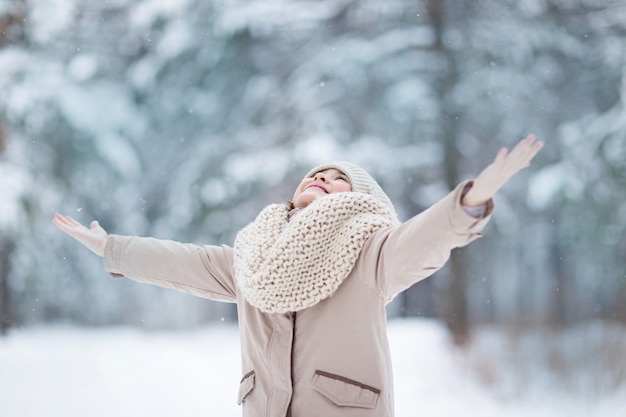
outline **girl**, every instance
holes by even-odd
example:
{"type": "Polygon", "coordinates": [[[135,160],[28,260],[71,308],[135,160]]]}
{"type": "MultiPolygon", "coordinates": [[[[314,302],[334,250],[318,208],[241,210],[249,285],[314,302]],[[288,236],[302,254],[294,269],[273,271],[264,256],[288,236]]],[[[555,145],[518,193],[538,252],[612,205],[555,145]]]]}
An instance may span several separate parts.
{"type": "Polygon", "coordinates": [[[242,375],[238,398],[244,417],[392,417],[394,413],[392,370],[386,332],[386,305],[397,294],[441,268],[454,248],[464,246],[479,237],[493,210],[492,196],[516,173],[527,166],[544,144],[530,135],[518,143],[510,153],[504,147],[474,181],[466,181],[432,207],[403,223],[398,222],[392,203],[374,179],[361,168],[348,162],[335,162],[315,168],[304,177],[288,204],[276,204],[266,207],[255,220],[238,233],[233,246],[199,246],[149,238],[110,235],[94,220],[89,229],[68,216],[55,215],[53,223],[104,259],[104,269],[114,277],[126,277],[216,300],[237,303],[241,339],[242,375]]]}

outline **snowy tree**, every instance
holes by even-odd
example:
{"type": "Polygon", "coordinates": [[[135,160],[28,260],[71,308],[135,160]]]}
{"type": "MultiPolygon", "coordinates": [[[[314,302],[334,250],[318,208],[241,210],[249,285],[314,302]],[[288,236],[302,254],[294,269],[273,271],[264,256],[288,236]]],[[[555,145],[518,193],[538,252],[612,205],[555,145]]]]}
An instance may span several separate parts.
{"type": "Polygon", "coordinates": [[[474,323],[487,320],[565,323],[591,317],[624,317],[624,250],[624,26],[620,1],[536,0],[491,2],[410,0],[240,1],[92,0],[0,1],[0,122],[6,147],[1,157],[2,212],[2,281],[10,297],[14,324],[64,319],[88,323],[132,323],[150,326],[194,324],[217,317],[235,317],[232,308],[126,282],[103,279],[99,260],[79,250],[49,225],[54,211],[67,212],[86,222],[96,217],[112,233],[147,235],[205,244],[232,243],[235,233],[267,203],[288,200],[301,176],[313,165],[333,159],[349,159],[366,167],[384,186],[404,220],[429,206],[462,180],[477,174],[501,146],[509,146],[531,130],[548,142],[538,162],[498,195],[493,220],[484,238],[455,254],[447,268],[401,295],[390,308],[390,315],[441,315],[461,341],[474,323]]]}

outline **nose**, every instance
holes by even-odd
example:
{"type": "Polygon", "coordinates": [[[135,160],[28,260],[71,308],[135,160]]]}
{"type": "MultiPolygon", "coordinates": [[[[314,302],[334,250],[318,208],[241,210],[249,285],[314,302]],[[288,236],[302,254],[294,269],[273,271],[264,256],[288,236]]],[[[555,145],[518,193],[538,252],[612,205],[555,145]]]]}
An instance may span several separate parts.
{"type": "Polygon", "coordinates": [[[316,174],[315,173],[314,180],[320,180],[325,183],[328,183],[327,176],[322,172],[320,172],[316,174]]]}

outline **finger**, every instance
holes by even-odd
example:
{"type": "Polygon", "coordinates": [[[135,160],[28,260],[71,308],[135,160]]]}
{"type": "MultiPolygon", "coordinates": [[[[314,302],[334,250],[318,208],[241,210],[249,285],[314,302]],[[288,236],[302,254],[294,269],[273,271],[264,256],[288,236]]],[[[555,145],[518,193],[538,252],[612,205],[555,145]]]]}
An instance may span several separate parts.
{"type": "Polygon", "coordinates": [[[68,221],[68,225],[73,228],[77,230],[86,230],[87,228],[81,223],[77,221],[71,217],[70,216],[66,216],[66,217],[68,221]]]}
{"type": "Polygon", "coordinates": [[[56,220],[55,224],[65,232],[69,234],[80,229],[84,229],[84,226],[72,218],[73,217],[60,215],[55,217],[55,221],[56,220]]]}
{"type": "Polygon", "coordinates": [[[508,153],[508,149],[506,147],[502,147],[498,152],[495,159],[495,162],[499,162],[505,159],[508,153]]]}
{"type": "Polygon", "coordinates": [[[65,216],[58,214],[53,218],[53,221],[57,226],[65,228],[71,227],[71,223],[68,222],[65,216]]]}
{"type": "Polygon", "coordinates": [[[55,218],[53,222],[60,230],[67,234],[71,234],[74,229],[74,228],[66,223],[63,219],[59,219],[55,218]]]}
{"type": "Polygon", "coordinates": [[[518,164],[521,167],[525,167],[526,162],[530,161],[539,151],[543,145],[543,142],[537,142],[533,143],[537,137],[533,134],[530,134],[525,138],[518,143],[511,153],[510,162],[518,164]]]}
{"type": "Polygon", "coordinates": [[[533,147],[531,149],[531,159],[543,148],[544,144],[543,140],[538,142],[534,143],[533,147]]]}
{"type": "Polygon", "coordinates": [[[535,135],[534,134],[530,134],[516,144],[511,153],[513,153],[517,154],[521,152],[523,152],[533,146],[532,145],[532,144],[535,139],[535,135]]]}
{"type": "Polygon", "coordinates": [[[534,143],[527,148],[528,149],[523,149],[520,154],[520,158],[521,157],[523,161],[527,161],[530,162],[537,154],[542,148],[544,145],[544,143],[540,141],[534,143]]]}
{"type": "Polygon", "coordinates": [[[99,222],[97,220],[93,220],[90,224],[91,229],[95,229],[100,227],[99,222]]]}
{"type": "Polygon", "coordinates": [[[54,218],[53,216],[53,221],[61,222],[65,223],[65,216],[62,215],[58,213],[55,213],[54,218]]]}
{"type": "Polygon", "coordinates": [[[58,215],[55,215],[52,220],[53,224],[60,228],[61,227],[61,223],[62,221],[58,215]]]}
{"type": "Polygon", "coordinates": [[[71,224],[75,226],[83,226],[83,225],[71,217],[70,216],[66,216],[66,218],[69,224],[71,224]]]}

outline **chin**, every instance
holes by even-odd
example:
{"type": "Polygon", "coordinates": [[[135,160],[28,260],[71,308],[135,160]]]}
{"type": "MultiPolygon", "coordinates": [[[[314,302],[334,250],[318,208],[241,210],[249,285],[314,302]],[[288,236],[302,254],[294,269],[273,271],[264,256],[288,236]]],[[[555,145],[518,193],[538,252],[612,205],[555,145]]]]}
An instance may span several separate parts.
{"type": "Polygon", "coordinates": [[[294,201],[294,207],[298,208],[302,208],[306,207],[311,204],[311,203],[317,199],[317,196],[316,196],[312,198],[308,198],[308,195],[307,198],[301,198],[296,201],[294,201]]]}

